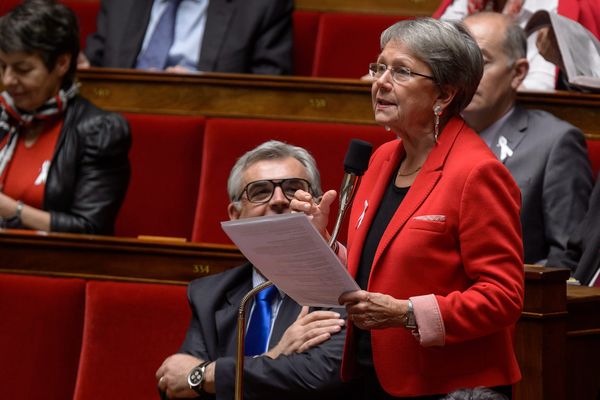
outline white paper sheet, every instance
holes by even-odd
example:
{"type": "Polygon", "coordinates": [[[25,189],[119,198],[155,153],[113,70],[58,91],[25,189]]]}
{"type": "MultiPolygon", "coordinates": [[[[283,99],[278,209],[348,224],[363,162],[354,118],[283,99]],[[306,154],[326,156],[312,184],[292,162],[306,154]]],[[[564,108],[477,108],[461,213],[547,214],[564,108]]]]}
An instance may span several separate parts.
{"type": "Polygon", "coordinates": [[[263,275],[298,303],[302,305],[325,307],[339,307],[338,298],[343,292],[361,290],[357,284],[331,249],[316,230],[306,215],[302,213],[292,213],[265,217],[249,218],[220,223],[223,229],[244,255],[263,275]]]}

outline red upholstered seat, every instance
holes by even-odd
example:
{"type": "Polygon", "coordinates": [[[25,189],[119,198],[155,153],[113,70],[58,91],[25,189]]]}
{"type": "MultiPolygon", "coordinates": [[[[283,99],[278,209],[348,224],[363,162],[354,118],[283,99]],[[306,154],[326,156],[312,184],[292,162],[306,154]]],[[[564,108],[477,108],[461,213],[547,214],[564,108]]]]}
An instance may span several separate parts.
{"type": "Polygon", "coordinates": [[[126,117],[130,123],[132,135],[132,147],[129,155],[132,168],[131,180],[125,200],[116,222],[115,235],[120,236],[130,236],[147,235],[181,237],[190,239],[196,202],[201,165],[202,147],[205,119],[201,117],[137,114],[127,114],[126,117]]]}
{"type": "Polygon", "coordinates": [[[87,36],[96,31],[96,18],[100,8],[100,1],[63,0],[62,3],[71,8],[78,17],[80,33],[80,39],[81,49],[85,48],[87,36]]]}
{"type": "Polygon", "coordinates": [[[0,397],[4,399],[35,400],[33,399],[63,400],[72,398],[75,385],[81,345],[85,292],[85,281],[78,279],[70,279],[0,274],[0,380],[3,384],[0,397]]]}
{"type": "Polygon", "coordinates": [[[21,0],[0,0],[0,16],[5,14],[7,13],[11,10],[18,4],[22,2],[21,0]]]}
{"type": "Polygon", "coordinates": [[[355,14],[334,13],[322,14],[320,19],[312,75],[318,77],[359,78],[368,73],[368,63],[375,62],[380,51],[379,39],[383,30],[400,20],[408,18],[399,16],[355,14]]]}
{"type": "Polygon", "coordinates": [[[168,285],[90,281],[87,286],[83,340],[79,370],[74,400],[96,400],[117,399],[142,400],[158,398],[154,374],[164,359],[178,350],[183,340],[191,316],[186,295],[186,287],[168,285]]]}
{"type": "MultiPolygon", "coordinates": [[[[229,202],[226,187],[226,181],[236,160],[247,151],[268,140],[275,139],[303,147],[309,150],[316,160],[321,174],[323,190],[339,189],[343,173],[343,160],[349,143],[352,138],[359,138],[369,141],[376,147],[382,143],[393,139],[395,137],[379,126],[340,124],[242,119],[208,119],[206,127],[202,172],[192,240],[198,242],[231,243],[220,227],[220,222],[228,219],[226,207],[229,202]]],[[[345,231],[341,231],[339,238],[345,243],[345,231]]],[[[337,214],[337,200],[334,206],[333,215],[337,214]]]]}
{"type": "Polygon", "coordinates": [[[600,171],[600,140],[596,139],[588,139],[587,141],[588,151],[588,155],[591,163],[593,175],[595,179],[597,179],[600,171]]]}
{"type": "Polygon", "coordinates": [[[294,11],[293,16],[293,36],[294,46],[293,50],[294,64],[294,69],[293,74],[300,76],[310,76],[312,71],[319,21],[321,13],[306,11],[294,11]]]}

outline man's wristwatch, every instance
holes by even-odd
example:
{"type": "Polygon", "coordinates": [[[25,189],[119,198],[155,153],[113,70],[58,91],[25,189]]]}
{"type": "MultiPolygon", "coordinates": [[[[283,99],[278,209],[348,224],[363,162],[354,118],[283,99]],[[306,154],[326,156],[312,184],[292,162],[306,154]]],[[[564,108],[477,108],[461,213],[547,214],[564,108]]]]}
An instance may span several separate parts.
{"type": "Polygon", "coordinates": [[[411,300],[408,300],[408,309],[406,313],[405,324],[405,328],[413,330],[417,328],[416,319],[414,313],[413,305],[411,300]]]}
{"type": "Polygon", "coordinates": [[[212,361],[205,361],[192,369],[188,375],[187,379],[189,384],[190,388],[200,395],[204,394],[203,388],[203,384],[205,379],[205,371],[207,366],[212,361]]]}

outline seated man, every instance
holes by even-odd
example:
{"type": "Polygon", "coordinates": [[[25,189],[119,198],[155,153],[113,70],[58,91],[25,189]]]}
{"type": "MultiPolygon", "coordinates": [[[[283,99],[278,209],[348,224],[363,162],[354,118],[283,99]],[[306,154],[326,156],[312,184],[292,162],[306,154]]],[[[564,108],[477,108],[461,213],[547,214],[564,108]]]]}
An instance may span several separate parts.
{"type": "Polygon", "coordinates": [[[543,111],[527,110],[515,105],[517,89],[527,73],[526,42],[523,30],[508,17],[499,13],[483,12],[468,17],[464,20],[482,51],[485,65],[482,79],[472,100],[463,113],[464,120],[476,131],[511,172],[522,192],[521,220],[523,232],[525,264],[542,263],[564,250],[568,238],[585,214],[592,185],[592,176],[584,136],[579,129],[543,111]]]}
{"type": "MultiPolygon", "coordinates": [[[[251,357],[247,350],[244,365],[244,399],[290,399],[343,398],[347,396],[341,389],[339,370],[345,334],[344,321],[338,312],[324,310],[309,312],[283,293],[275,288],[271,309],[274,315],[271,319],[268,348],[251,357]]],[[[235,377],[236,331],[237,311],[242,297],[251,289],[266,280],[250,263],[222,273],[193,281],[189,286],[188,295],[193,315],[184,343],[178,353],[167,358],[156,372],[159,388],[170,398],[194,397],[203,393],[214,394],[219,399],[233,399],[235,377]],[[188,383],[190,372],[204,368],[202,385],[194,392],[188,383]]],[[[289,202],[298,188],[321,197],[320,177],[313,158],[305,149],[270,140],[242,156],[232,169],[228,182],[228,190],[231,201],[228,208],[230,220],[291,212],[289,202]]],[[[248,340],[252,334],[255,304],[250,315],[245,350],[250,348],[248,340]]]]}
{"type": "Polygon", "coordinates": [[[195,71],[267,74],[290,74],[292,67],[292,18],[293,0],[255,0],[251,1],[237,0],[165,0],[141,1],[102,0],[97,20],[97,31],[88,37],[85,54],[80,57],[79,67],[92,66],[116,68],[131,68],[172,71],[176,72],[195,71]]]}
{"type": "Polygon", "coordinates": [[[573,277],[579,281],[582,285],[589,286],[600,286],[600,228],[598,222],[600,219],[600,184],[596,183],[590,199],[588,212],[578,227],[568,241],[566,250],[562,253],[553,258],[548,258],[548,265],[566,267],[571,269],[573,273],[573,277]]]}
{"type": "MultiPolygon", "coordinates": [[[[549,12],[556,13],[577,21],[596,35],[600,35],[598,31],[600,19],[600,12],[596,6],[592,6],[592,2],[587,0],[458,0],[443,0],[432,16],[445,20],[461,20],[468,16],[481,11],[490,10],[501,12],[514,18],[521,27],[524,29],[530,18],[536,11],[545,10],[549,12]]],[[[529,62],[529,71],[522,83],[521,88],[527,90],[554,90],[557,77],[555,66],[540,54],[536,45],[537,33],[528,37],[528,45],[527,58],[529,62]]]]}

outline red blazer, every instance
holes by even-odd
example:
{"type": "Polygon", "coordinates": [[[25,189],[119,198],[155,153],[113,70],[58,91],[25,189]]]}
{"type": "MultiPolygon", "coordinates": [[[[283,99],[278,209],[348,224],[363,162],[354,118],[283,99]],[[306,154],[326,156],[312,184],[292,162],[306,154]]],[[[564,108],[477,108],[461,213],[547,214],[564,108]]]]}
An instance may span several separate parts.
{"type": "MultiPolygon", "coordinates": [[[[512,330],[523,308],[524,277],[520,220],[520,192],[509,172],[496,158],[481,139],[459,118],[454,118],[447,125],[417,177],[384,233],[375,255],[367,290],[388,294],[399,299],[434,294],[440,310],[445,332],[445,345],[425,348],[404,328],[371,330],[373,355],[376,373],[384,389],[394,396],[414,396],[442,393],[465,387],[508,385],[520,380],[520,371],[513,351],[512,330]],[[436,216],[433,221],[423,216],[436,216]]],[[[348,248],[348,267],[351,274],[356,275],[365,238],[391,177],[395,174],[404,152],[401,139],[382,145],[373,156],[356,196],[350,218],[348,248]]],[[[349,323],[343,359],[342,376],[346,381],[355,375],[353,326],[349,323]]]]}
{"type": "MultiPolygon", "coordinates": [[[[600,39],[600,10],[595,3],[598,0],[559,0],[558,5],[558,13],[563,16],[578,22],[600,39]]],[[[440,18],[448,7],[455,0],[443,0],[441,4],[431,17],[440,18]]]]}

